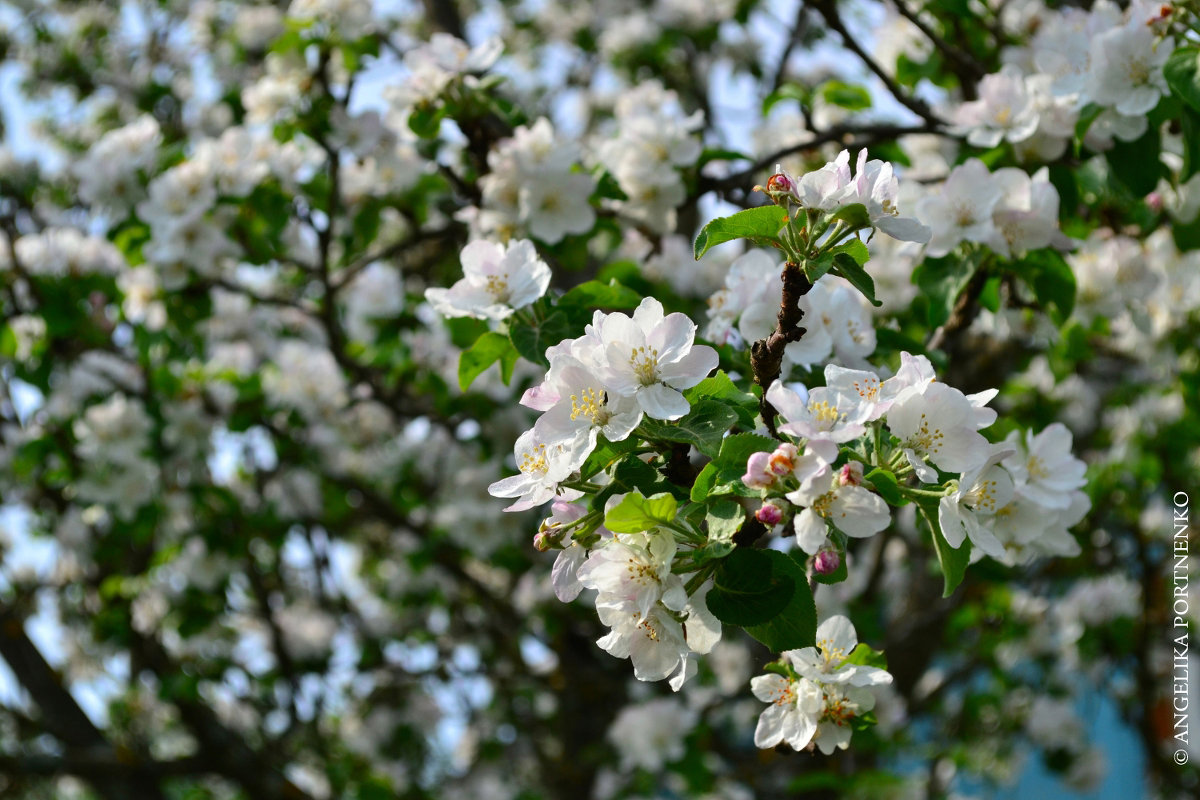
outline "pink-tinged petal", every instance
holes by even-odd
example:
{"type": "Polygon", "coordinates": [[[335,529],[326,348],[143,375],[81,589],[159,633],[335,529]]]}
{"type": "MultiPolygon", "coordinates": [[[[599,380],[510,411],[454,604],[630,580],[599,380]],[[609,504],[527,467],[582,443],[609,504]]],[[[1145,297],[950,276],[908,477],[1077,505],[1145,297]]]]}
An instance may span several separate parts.
{"type": "Polygon", "coordinates": [[[661,384],[653,384],[639,388],[635,396],[643,411],[652,418],[663,420],[675,420],[685,415],[690,409],[690,405],[680,392],[668,386],[661,384]]]}
{"type": "Polygon", "coordinates": [[[560,399],[559,393],[548,382],[544,382],[528,389],[524,392],[520,400],[520,404],[529,408],[540,411],[546,411],[553,407],[560,399]]]}
{"type": "Polygon", "coordinates": [[[713,348],[702,345],[698,345],[685,355],[672,363],[661,364],[659,371],[660,379],[665,383],[677,389],[685,389],[690,388],[701,382],[707,376],[718,366],[719,360],[718,354],[713,348]]]}

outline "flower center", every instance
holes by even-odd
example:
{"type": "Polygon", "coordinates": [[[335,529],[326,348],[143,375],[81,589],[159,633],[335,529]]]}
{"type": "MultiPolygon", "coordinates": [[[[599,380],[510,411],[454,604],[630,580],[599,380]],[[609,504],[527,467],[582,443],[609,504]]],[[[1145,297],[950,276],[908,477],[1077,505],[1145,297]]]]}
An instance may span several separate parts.
{"type": "Polygon", "coordinates": [[[633,349],[630,358],[631,366],[642,385],[646,386],[656,383],[658,379],[658,352],[656,348],[642,346],[633,349]]]}
{"type": "Polygon", "coordinates": [[[967,504],[977,510],[992,513],[996,512],[996,495],[995,488],[998,483],[994,480],[979,481],[970,491],[965,499],[967,504]]]}
{"type": "Polygon", "coordinates": [[[943,432],[935,427],[931,429],[927,415],[922,413],[917,431],[905,442],[907,447],[935,454],[939,452],[943,444],[944,436],[943,432]]]}
{"type": "Polygon", "coordinates": [[[841,648],[835,647],[830,639],[824,639],[817,642],[817,647],[820,649],[826,665],[827,671],[831,671],[839,666],[846,657],[845,651],[841,648]]]}
{"type": "Polygon", "coordinates": [[[1050,473],[1043,460],[1037,456],[1031,456],[1027,462],[1027,469],[1031,478],[1040,480],[1049,477],[1050,473]]]}
{"type": "Polygon", "coordinates": [[[827,429],[832,428],[844,415],[839,412],[836,406],[831,404],[827,401],[810,401],[808,405],[808,410],[814,422],[822,425],[827,429]]]}
{"type": "Polygon", "coordinates": [[[507,301],[509,296],[509,290],[506,273],[499,275],[490,275],[486,277],[485,289],[493,297],[496,302],[502,303],[507,301]]]}
{"type": "Polygon", "coordinates": [[[589,387],[581,390],[578,395],[572,394],[570,398],[571,402],[571,420],[574,421],[582,416],[596,425],[604,425],[611,416],[605,408],[605,394],[603,390],[589,387]]]}
{"type": "Polygon", "coordinates": [[[831,511],[831,506],[835,498],[835,493],[831,491],[822,495],[814,501],[810,507],[810,509],[823,518],[829,518],[831,511]]]}
{"type": "Polygon", "coordinates": [[[538,444],[528,452],[524,454],[518,469],[523,473],[545,472],[548,467],[546,456],[546,444],[538,444]]]}

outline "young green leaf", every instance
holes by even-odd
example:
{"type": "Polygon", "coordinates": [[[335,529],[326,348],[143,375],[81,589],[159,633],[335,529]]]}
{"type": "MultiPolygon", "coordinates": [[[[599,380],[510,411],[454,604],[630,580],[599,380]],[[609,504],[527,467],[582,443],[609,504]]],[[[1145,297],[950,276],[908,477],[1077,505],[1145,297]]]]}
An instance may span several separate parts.
{"type": "Polygon", "coordinates": [[[605,515],[604,526],[615,533],[635,533],[653,529],[664,523],[673,521],[676,515],[677,503],[673,496],[665,492],[646,497],[642,495],[640,491],[634,490],[627,495],[605,515]]]}
{"type": "Polygon", "coordinates": [[[467,391],[474,380],[496,361],[501,361],[501,377],[506,386],[511,379],[512,372],[518,356],[508,337],[500,333],[490,331],[480,336],[471,347],[461,354],[458,371],[459,384],[462,391],[467,391]]]}
{"type": "Polygon", "coordinates": [[[705,225],[696,239],[694,247],[694,255],[697,261],[710,249],[719,244],[738,239],[748,239],[756,245],[765,245],[776,240],[780,231],[787,222],[787,213],[779,206],[769,205],[744,210],[728,217],[716,218],[705,225]]]}

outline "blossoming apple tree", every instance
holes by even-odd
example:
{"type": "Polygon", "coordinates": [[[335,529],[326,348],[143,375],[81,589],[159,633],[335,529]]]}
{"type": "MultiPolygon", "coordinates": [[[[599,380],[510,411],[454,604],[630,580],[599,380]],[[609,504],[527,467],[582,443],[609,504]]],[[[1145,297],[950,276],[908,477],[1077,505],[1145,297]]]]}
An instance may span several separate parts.
{"type": "Polygon", "coordinates": [[[971,795],[1036,774],[1059,792],[1134,773],[1149,796],[1189,796],[1199,780],[1172,704],[1178,636],[1190,632],[1188,497],[1200,480],[1200,18],[1196,4],[869,0],[529,3],[206,0],[200,3],[0,4],[4,139],[0,160],[0,790],[13,798],[551,798],[971,795]],[[1098,709],[1130,746],[1117,753],[1097,743],[1098,709]]]}

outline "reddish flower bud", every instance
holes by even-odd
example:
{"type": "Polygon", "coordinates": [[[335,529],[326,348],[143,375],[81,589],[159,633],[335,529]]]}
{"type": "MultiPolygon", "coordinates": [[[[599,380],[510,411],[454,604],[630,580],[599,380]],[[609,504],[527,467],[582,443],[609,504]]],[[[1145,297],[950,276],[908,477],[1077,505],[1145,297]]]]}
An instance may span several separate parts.
{"type": "Polygon", "coordinates": [[[748,460],[746,473],[742,477],[743,483],[750,488],[767,488],[775,482],[775,476],[769,469],[769,462],[770,454],[763,452],[758,452],[751,455],[748,460]]]}
{"type": "Polygon", "coordinates": [[[785,443],[779,446],[769,457],[767,461],[767,468],[774,476],[782,476],[791,473],[794,469],[794,463],[798,453],[796,446],[789,443],[785,443]]]}
{"type": "Polygon", "coordinates": [[[843,486],[853,485],[856,486],[861,485],[863,478],[863,466],[860,462],[852,461],[843,466],[838,474],[838,481],[843,486]]]}
{"type": "Polygon", "coordinates": [[[773,174],[768,180],[767,185],[767,191],[788,194],[795,190],[795,185],[791,177],[782,172],[773,174]]]}
{"type": "Polygon", "coordinates": [[[838,552],[835,550],[826,549],[819,552],[813,557],[813,568],[815,573],[822,575],[828,575],[837,570],[840,564],[840,558],[838,552]]]}
{"type": "Polygon", "coordinates": [[[780,523],[783,518],[783,509],[774,503],[766,502],[755,513],[755,517],[759,522],[768,527],[772,527],[780,523]]]}

